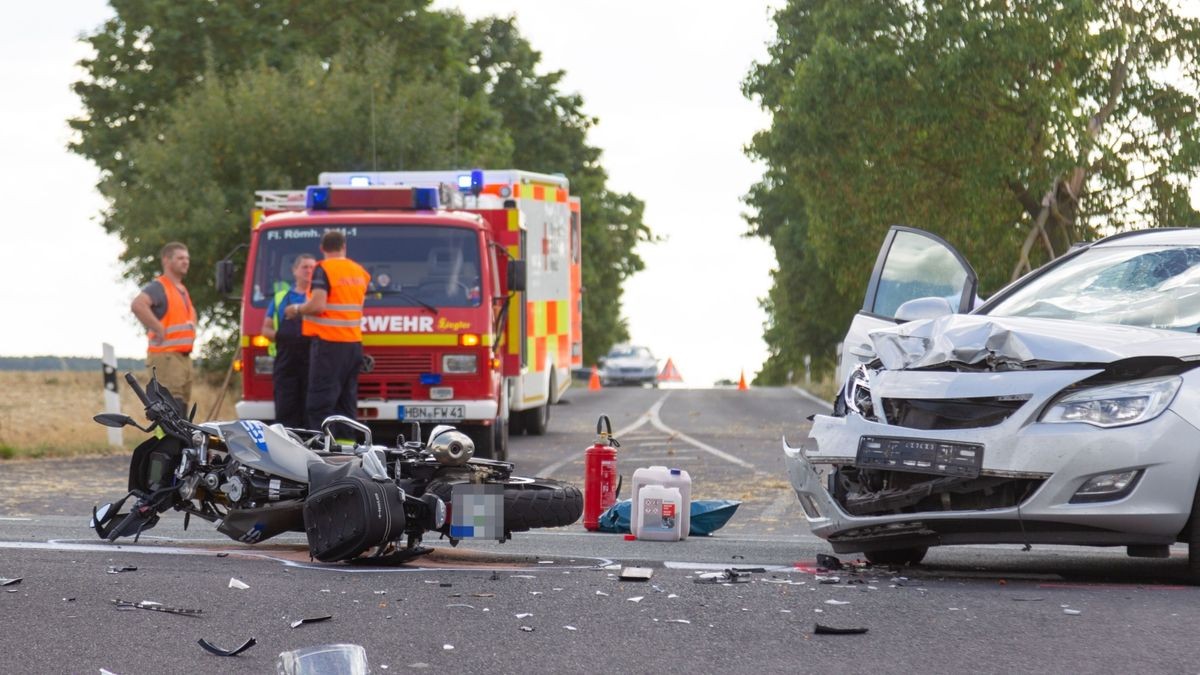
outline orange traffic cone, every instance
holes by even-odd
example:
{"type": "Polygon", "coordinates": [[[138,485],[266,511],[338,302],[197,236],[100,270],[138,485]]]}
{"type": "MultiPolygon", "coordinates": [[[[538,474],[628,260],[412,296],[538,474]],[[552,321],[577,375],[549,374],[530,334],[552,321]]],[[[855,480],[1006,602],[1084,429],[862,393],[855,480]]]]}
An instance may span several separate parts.
{"type": "Polygon", "coordinates": [[[747,390],[748,388],[744,373],[742,369],[737,389],[741,391],[747,390]]]}
{"type": "Polygon", "coordinates": [[[602,389],[601,383],[597,367],[593,365],[588,385],[588,391],[596,391],[602,389]]]}

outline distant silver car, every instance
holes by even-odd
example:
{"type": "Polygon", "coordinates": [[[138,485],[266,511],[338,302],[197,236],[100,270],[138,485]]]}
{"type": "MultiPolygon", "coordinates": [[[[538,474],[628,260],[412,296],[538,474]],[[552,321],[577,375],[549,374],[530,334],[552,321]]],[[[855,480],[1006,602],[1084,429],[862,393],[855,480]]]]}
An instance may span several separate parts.
{"type": "Polygon", "coordinates": [[[934,235],[910,228],[893,227],[880,251],[864,303],[844,343],[844,385],[831,416],[816,415],[810,435],[815,445],[801,449],[784,446],[790,479],[814,533],[828,540],[837,552],[860,552],[876,563],[917,563],[935,545],[993,543],[1124,545],[1131,556],[1167,557],[1171,543],[1187,542],[1191,577],[1200,581],[1200,329],[1200,229],[1152,230],[1119,234],[1079,248],[1017,281],[977,307],[975,273],[952,247],[934,235]]]}
{"type": "Polygon", "coordinates": [[[635,385],[648,384],[657,387],[658,363],[648,348],[624,344],[614,346],[601,362],[599,373],[602,386],[621,385],[635,385]]]}

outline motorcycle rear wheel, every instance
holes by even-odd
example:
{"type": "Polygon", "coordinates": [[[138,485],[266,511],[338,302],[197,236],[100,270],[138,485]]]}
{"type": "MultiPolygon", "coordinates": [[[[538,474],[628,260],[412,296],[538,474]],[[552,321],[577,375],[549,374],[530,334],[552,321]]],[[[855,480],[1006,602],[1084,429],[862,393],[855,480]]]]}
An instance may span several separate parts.
{"type": "MultiPolygon", "coordinates": [[[[505,532],[520,532],[534,528],[559,527],[573,524],[581,517],[583,509],[583,499],[581,490],[573,484],[546,478],[512,476],[507,481],[489,483],[503,486],[504,492],[505,532]]],[[[435,480],[429,483],[427,490],[450,504],[453,485],[464,482],[435,480]]]]}

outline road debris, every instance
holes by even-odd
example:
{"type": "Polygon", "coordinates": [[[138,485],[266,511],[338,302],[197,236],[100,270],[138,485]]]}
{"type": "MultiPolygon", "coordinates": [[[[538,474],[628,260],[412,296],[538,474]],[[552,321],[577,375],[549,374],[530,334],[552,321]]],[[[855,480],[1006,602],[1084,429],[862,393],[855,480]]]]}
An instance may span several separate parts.
{"type": "Polygon", "coordinates": [[[16,585],[21,583],[23,578],[0,578],[0,587],[16,585]]]}
{"type": "Polygon", "coordinates": [[[610,594],[606,592],[598,590],[594,592],[597,596],[601,596],[608,597],[610,594]]]}
{"type": "Polygon", "coordinates": [[[122,566],[109,566],[107,570],[107,574],[118,574],[120,573],[137,571],[139,569],[135,566],[129,565],[122,566]]]}
{"type": "Polygon", "coordinates": [[[747,569],[729,568],[721,572],[712,572],[700,574],[694,581],[694,583],[707,584],[726,584],[749,583],[751,570],[747,569]]]}
{"type": "Polygon", "coordinates": [[[533,616],[532,613],[519,613],[514,615],[516,618],[521,619],[527,618],[533,616]]]}
{"type": "Polygon", "coordinates": [[[573,626],[569,625],[566,625],[563,627],[567,630],[572,632],[577,631],[577,628],[573,626]]]}
{"type": "Polygon", "coordinates": [[[647,581],[653,576],[653,569],[645,567],[626,567],[621,570],[619,579],[625,581],[647,581]]]}
{"type": "Polygon", "coordinates": [[[669,619],[664,622],[668,623],[691,624],[691,620],[681,619],[669,619]]]}
{"type": "Polygon", "coordinates": [[[520,630],[524,632],[534,632],[534,628],[530,626],[522,626],[521,625],[520,630]]]}
{"type": "Polygon", "coordinates": [[[447,643],[443,645],[443,650],[446,651],[452,651],[455,649],[454,645],[447,643]]]}
{"type": "Polygon", "coordinates": [[[161,603],[153,601],[145,601],[135,602],[116,599],[112,600],[119,610],[127,610],[140,609],[187,616],[199,616],[203,611],[199,609],[174,608],[166,606],[161,603]]]}
{"type": "Polygon", "coordinates": [[[1071,609],[1063,609],[1063,614],[1070,615],[1074,616],[1082,614],[1081,610],[1071,609]]]}
{"type": "Polygon", "coordinates": [[[843,569],[844,566],[841,560],[833,556],[825,554],[817,554],[816,561],[818,568],[823,568],[827,570],[838,570],[843,569]]]}
{"type": "Polygon", "coordinates": [[[235,578],[231,577],[227,586],[232,589],[243,590],[250,589],[249,585],[235,578]]]}
{"type": "Polygon", "coordinates": [[[299,619],[291,622],[290,627],[294,629],[302,625],[327,621],[332,619],[333,615],[326,615],[324,616],[299,619]]]}
{"type": "Polygon", "coordinates": [[[850,604],[850,602],[833,599],[828,599],[830,600],[826,600],[824,604],[837,606],[848,605],[850,604]]]}
{"type": "Polygon", "coordinates": [[[462,608],[477,609],[473,605],[462,603],[455,603],[446,605],[447,608],[462,608]]]}
{"type": "Polygon", "coordinates": [[[828,626],[820,624],[815,624],[814,634],[841,635],[858,634],[864,634],[868,632],[868,628],[864,627],[855,627],[841,628],[828,626]]]}
{"type": "Polygon", "coordinates": [[[204,638],[198,639],[198,644],[203,648],[214,655],[226,657],[233,657],[238,655],[257,644],[256,638],[252,637],[237,648],[230,650],[223,649],[214,645],[204,638]]]}
{"type": "Polygon", "coordinates": [[[627,601],[635,603],[639,603],[643,600],[645,596],[636,596],[634,597],[628,598],[627,601]]]}

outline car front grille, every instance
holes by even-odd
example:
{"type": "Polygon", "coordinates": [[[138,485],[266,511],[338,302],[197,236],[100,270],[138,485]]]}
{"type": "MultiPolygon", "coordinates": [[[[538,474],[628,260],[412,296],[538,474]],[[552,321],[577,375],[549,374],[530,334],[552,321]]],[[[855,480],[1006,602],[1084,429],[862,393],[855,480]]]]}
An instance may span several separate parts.
{"type": "Polygon", "coordinates": [[[995,426],[1001,423],[1017,411],[1030,399],[1029,395],[1015,396],[945,399],[911,399],[883,398],[884,413],[889,424],[912,429],[935,430],[965,429],[995,426]]]}
{"type": "Polygon", "coordinates": [[[421,354],[386,352],[370,353],[374,360],[372,374],[384,376],[411,375],[415,376],[433,371],[434,358],[432,353],[421,354]]]}

